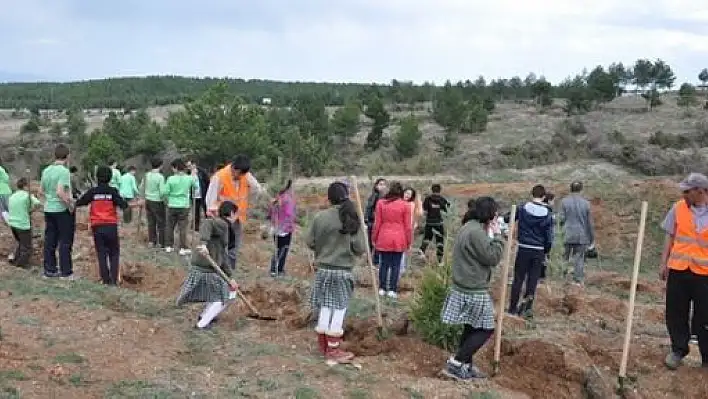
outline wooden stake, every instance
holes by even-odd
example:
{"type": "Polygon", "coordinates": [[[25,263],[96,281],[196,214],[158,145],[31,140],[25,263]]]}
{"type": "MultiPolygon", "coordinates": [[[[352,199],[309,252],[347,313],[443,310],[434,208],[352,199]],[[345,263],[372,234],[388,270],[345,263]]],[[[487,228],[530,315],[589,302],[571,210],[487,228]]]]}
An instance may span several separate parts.
{"type": "Polygon", "coordinates": [[[505,247],[505,252],[501,275],[499,282],[500,288],[500,295],[497,308],[497,316],[495,332],[493,370],[493,374],[497,374],[499,370],[499,366],[501,351],[501,340],[503,324],[503,319],[505,314],[506,298],[508,283],[508,276],[512,255],[512,248],[514,233],[516,225],[516,205],[512,205],[510,215],[509,233],[505,247]]]}
{"type": "Polygon", "coordinates": [[[630,290],[628,313],[626,320],[626,329],[625,333],[623,351],[621,360],[618,380],[621,388],[623,387],[624,380],[626,376],[626,372],[630,345],[634,309],[635,305],[637,283],[641,260],[646,220],[648,209],[648,205],[647,201],[643,201],[641,207],[641,211],[639,229],[637,238],[630,290]]]}
{"type": "MultiPolygon", "coordinates": [[[[372,252],[367,238],[365,241],[366,252],[368,265],[371,273],[372,284],[371,284],[376,302],[377,318],[379,329],[383,329],[383,321],[381,303],[378,293],[376,274],[372,258],[372,252]]],[[[353,188],[362,231],[366,234],[367,228],[364,219],[364,215],[358,187],[358,182],[356,176],[351,176],[351,180],[353,188]]]]}

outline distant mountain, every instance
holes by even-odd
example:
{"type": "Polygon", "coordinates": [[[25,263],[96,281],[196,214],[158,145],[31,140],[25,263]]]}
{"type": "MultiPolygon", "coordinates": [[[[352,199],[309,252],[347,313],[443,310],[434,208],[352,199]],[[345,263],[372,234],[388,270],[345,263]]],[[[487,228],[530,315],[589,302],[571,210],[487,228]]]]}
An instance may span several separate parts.
{"type": "Polygon", "coordinates": [[[40,76],[35,75],[31,74],[11,72],[7,71],[0,71],[0,83],[28,82],[45,81],[47,79],[40,76]]]}

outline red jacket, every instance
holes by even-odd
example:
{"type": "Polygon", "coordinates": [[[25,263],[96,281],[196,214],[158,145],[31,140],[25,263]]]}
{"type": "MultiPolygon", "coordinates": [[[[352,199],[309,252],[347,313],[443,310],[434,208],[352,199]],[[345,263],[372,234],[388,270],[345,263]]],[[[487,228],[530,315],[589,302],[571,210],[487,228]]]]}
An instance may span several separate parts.
{"type": "Polygon", "coordinates": [[[372,234],[372,240],[377,251],[384,252],[404,252],[410,248],[412,237],[412,220],[411,209],[409,203],[401,199],[390,200],[388,199],[380,199],[376,205],[374,223],[372,234]]]}

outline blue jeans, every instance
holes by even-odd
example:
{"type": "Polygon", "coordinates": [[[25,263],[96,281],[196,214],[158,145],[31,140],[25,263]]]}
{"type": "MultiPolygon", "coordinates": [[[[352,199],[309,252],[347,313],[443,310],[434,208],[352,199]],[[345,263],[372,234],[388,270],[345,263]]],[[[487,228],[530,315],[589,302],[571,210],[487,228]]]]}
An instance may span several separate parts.
{"type": "Polygon", "coordinates": [[[398,292],[398,286],[401,262],[403,252],[378,252],[380,258],[379,271],[379,290],[398,292]]]}
{"type": "Polygon", "coordinates": [[[292,237],[291,233],[284,236],[277,236],[275,239],[277,250],[271,260],[270,269],[270,273],[283,274],[284,272],[285,261],[288,253],[292,237]]]}
{"type": "Polygon", "coordinates": [[[65,211],[63,212],[45,212],[44,257],[44,273],[48,276],[54,276],[58,274],[57,263],[57,248],[59,255],[60,275],[65,276],[73,275],[72,252],[75,230],[75,214],[65,211]]]}

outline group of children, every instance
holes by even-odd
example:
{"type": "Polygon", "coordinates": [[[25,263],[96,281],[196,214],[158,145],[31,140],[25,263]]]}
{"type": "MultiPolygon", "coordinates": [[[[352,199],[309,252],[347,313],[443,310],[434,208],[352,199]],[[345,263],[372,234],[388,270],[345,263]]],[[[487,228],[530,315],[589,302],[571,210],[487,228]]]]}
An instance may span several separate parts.
{"type": "Polygon", "coordinates": [[[132,223],[132,208],[146,206],[148,223],[149,245],[172,252],[174,245],[174,229],[178,230],[181,256],[190,253],[187,238],[189,213],[193,199],[200,186],[193,164],[177,159],[171,163],[173,174],[166,179],[161,172],[162,160],[158,158],[152,160],[152,170],[147,173],[140,186],[145,192],[143,201],[135,176],[138,169],[129,165],[125,174],[121,174],[113,160],[107,165],[97,167],[94,174],[96,185],[82,193],[78,185],[75,167],[68,168],[70,151],[66,145],[56,145],[53,162],[41,172],[40,189],[44,196],[43,204],[30,192],[28,179],[23,177],[16,181],[16,191],[12,193],[9,176],[6,170],[0,166],[0,210],[3,220],[11,229],[17,243],[16,248],[7,258],[12,264],[25,268],[29,267],[32,245],[31,212],[43,205],[45,223],[43,261],[44,270],[43,277],[51,278],[73,279],[72,249],[74,240],[76,221],[76,208],[90,205],[89,220],[94,240],[102,283],[113,285],[117,283],[120,250],[118,229],[119,221],[117,208],[123,211],[123,223],[132,223]]]}
{"type": "MultiPolygon", "coordinates": [[[[61,144],[55,149],[55,162],[42,172],[41,187],[45,197],[45,245],[44,276],[72,278],[71,258],[75,221],[74,207],[90,205],[90,219],[102,281],[106,284],[117,285],[120,251],[117,209],[125,210],[142,205],[134,179],[134,168],[118,179],[114,166],[99,166],[95,173],[97,184],[74,201],[72,197],[71,173],[67,166],[69,149],[61,144]],[[60,253],[58,271],[54,252],[58,248],[60,253]]],[[[492,198],[482,197],[471,203],[452,250],[452,286],[441,314],[444,323],[465,325],[458,352],[447,361],[444,372],[452,378],[463,379],[485,377],[473,364],[472,358],[494,331],[494,309],[489,290],[492,269],[501,260],[503,240],[498,222],[498,205],[492,198]]],[[[306,234],[306,244],[314,253],[316,272],[309,303],[318,316],[316,329],[319,349],[329,362],[348,363],[355,355],[341,349],[344,320],[354,287],[352,271],[358,257],[366,252],[366,234],[345,183],[335,182],[328,187],[327,196],[331,207],[316,214],[306,234]]],[[[400,183],[381,180],[376,185],[372,214],[368,212],[369,235],[377,252],[381,293],[394,297],[404,252],[411,248],[418,217],[426,215],[423,251],[431,239],[444,234],[443,215],[449,210],[449,202],[440,195],[440,185],[434,185],[430,196],[417,206],[415,190],[403,188],[400,183]]],[[[235,200],[219,200],[217,209],[200,226],[200,239],[191,258],[191,267],[177,300],[178,305],[191,302],[207,303],[195,326],[200,329],[209,328],[225,308],[238,288],[229,259],[229,248],[235,245],[234,230],[243,211],[235,200]]],[[[174,174],[165,180],[160,171],[161,162],[155,160],[144,179],[145,201],[149,224],[148,232],[151,245],[171,248],[170,226],[186,230],[192,190],[199,189],[197,178],[187,172],[185,163],[179,159],[172,162],[174,174]],[[160,229],[161,215],[167,215],[167,231],[160,229]]],[[[41,202],[28,191],[28,180],[19,178],[16,192],[7,198],[7,219],[19,245],[12,257],[15,264],[26,267],[31,247],[30,213],[41,202]]],[[[283,272],[284,261],[292,234],[295,214],[290,181],[271,204],[270,214],[277,251],[271,262],[271,272],[275,275],[283,272]]],[[[443,238],[439,238],[437,256],[442,261],[443,238]]],[[[2,201],[2,171],[0,171],[0,205],[2,201]]],[[[180,231],[183,251],[186,242],[180,231]]]]}

